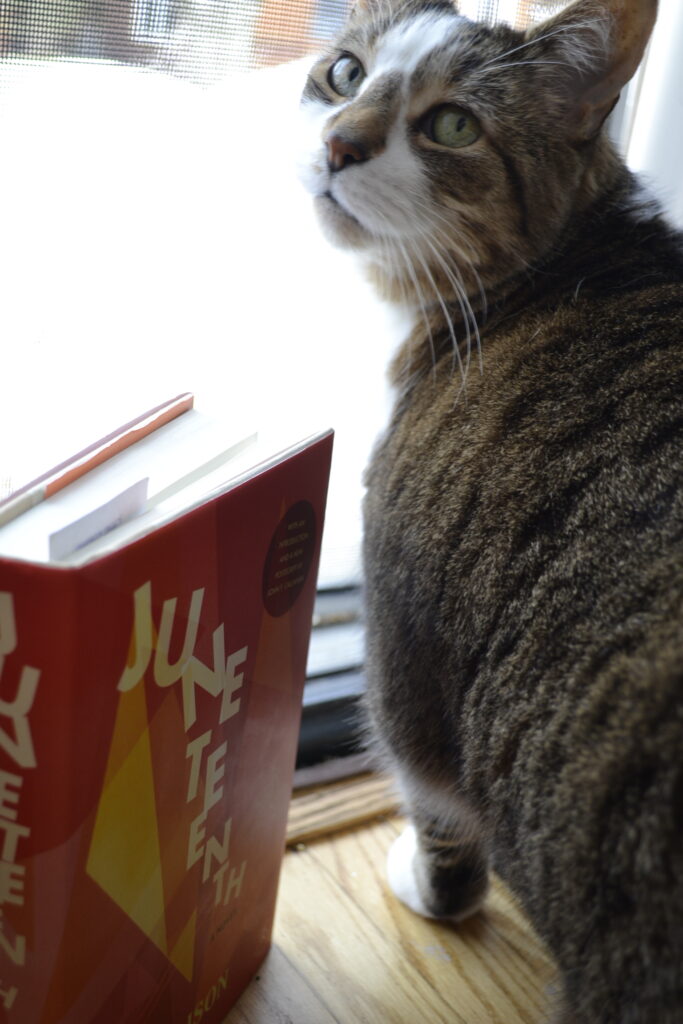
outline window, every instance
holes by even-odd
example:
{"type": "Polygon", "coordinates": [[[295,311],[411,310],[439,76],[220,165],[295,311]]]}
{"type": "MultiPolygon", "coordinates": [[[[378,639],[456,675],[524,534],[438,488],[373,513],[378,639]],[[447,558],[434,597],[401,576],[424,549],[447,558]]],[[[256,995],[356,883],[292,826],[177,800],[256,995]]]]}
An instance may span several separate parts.
{"type": "MultiPolygon", "coordinates": [[[[296,180],[296,106],[307,66],[298,60],[336,32],[345,17],[345,0],[6,0],[0,6],[0,127],[4,144],[0,178],[4,201],[0,272],[3,284],[4,386],[0,414],[0,436],[13,440],[1,450],[0,491],[36,475],[65,446],[77,449],[86,424],[88,439],[177,392],[194,390],[200,404],[231,409],[236,418],[296,435],[333,425],[337,434],[317,616],[310,666],[302,744],[307,760],[348,743],[347,718],[362,684],[362,637],[359,622],[361,470],[389,409],[383,370],[404,326],[375,300],[347,257],[330,249],[320,236],[307,199],[296,180]],[[346,318],[330,315],[343,302],[346,318]],[[43,440],[36,451],[36,420],[43,440]]],[[[683,196],[678,168],[683,160],[682,76],[683,12],[679,0],[663,0],[647,67],[622,102],[614,129],[633,166],[648,173],[683,225],[683,196]]],[[[462,14],[523,26],[561,9],[567,0],[460,0],[462,14]]]]}

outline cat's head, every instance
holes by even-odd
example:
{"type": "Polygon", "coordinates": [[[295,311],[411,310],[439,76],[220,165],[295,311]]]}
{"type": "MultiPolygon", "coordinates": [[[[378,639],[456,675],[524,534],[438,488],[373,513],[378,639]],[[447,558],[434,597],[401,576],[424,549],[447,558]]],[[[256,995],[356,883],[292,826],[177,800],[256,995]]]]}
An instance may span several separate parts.
{"type": "Polygon", "coordinates": [[[601,126],[641,59],[656,16],[657,0],[578,0],[551,19],[524,32],[501,25],[492,28],[466,20],[448,0],[357,0],[345,29],[311,71],[302,97],[302,116],[310,133],[302,179],[313,195],[324,230],[335,243],[364,251],[391,289],[394,279],[406,295],[415,276],[431,275],[449,293],[448,280],[464,276],[467,291],[500,281],[539,260],[553,245],[576,213],[586,208],[614,176],[618,163],[601,126]]]}

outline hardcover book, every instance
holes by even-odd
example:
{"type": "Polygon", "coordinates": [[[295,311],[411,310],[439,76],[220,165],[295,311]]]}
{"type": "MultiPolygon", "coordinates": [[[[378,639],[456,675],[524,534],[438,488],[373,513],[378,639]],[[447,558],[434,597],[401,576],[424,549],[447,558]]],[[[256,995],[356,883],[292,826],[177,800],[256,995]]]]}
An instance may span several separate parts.
{"type": "MultiPolygon", "coordinates": [[[[269,948],[297,739],[332,442],[328,432],[233,476],[200,499],[193,480],[189,507],[162,516],[163,501],[136,526],[135,516],[61,554],[27,557],[20,541],[2,544],[12,522],[0,530],[0,1019],[12,1024],[219,1024],[249,981],[269,948]]],[[[215,459],[208,477],[215,484],[215,459]]]]}

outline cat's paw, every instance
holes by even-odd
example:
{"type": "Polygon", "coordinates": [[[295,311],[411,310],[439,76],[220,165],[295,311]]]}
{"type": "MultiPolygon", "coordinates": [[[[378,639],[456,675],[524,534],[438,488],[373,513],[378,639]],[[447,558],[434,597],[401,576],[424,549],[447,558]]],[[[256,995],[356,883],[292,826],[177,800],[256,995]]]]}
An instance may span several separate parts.
{"type": "Polygon", "coordinates": [[[440,846],[438,852],[441,864],[436,857],[428,855],[420,846],[416,829],[410,824],[390,847],[387,862],[387,879],[394,894],[415,913],[427,918],[460,923],[481,909],[488,890],[488,876],[486,859],[477,845],[454,842],[446,846],[440,846]]]}
{"type": "Polygon", "coordinates": [[[425,917],[434,918],[425,905],[418,888],[415,870],[415,864],[418,851],[417,834],[414,826],[408,825],[403,832],[392,844],[388,853],[386,870],[388,883],[394,894],[407,906],[416,913],[425,917]]]}

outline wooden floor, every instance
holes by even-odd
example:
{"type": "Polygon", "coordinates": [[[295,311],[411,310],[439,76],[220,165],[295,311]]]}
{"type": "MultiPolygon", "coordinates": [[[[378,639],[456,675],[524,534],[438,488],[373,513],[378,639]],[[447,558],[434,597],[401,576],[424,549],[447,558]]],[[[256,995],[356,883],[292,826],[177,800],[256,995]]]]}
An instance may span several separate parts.
{"type": "Polygon", "coordinates": [[[552,962],[499,881],[495,880],[483,912],[457,928],[421,919],[399,904],[387,889],[383,874],[387,849],[404,824],[400,818],[389,817],[301,844],[287,852],[283,866],[273,947],[260,972],[227,1018],[226,1024],[432,1024],[536,1024],[544,1019],[545,989],[553,980],[552,962]]]}

